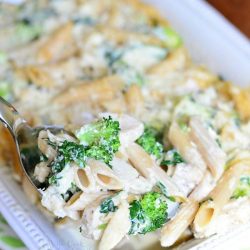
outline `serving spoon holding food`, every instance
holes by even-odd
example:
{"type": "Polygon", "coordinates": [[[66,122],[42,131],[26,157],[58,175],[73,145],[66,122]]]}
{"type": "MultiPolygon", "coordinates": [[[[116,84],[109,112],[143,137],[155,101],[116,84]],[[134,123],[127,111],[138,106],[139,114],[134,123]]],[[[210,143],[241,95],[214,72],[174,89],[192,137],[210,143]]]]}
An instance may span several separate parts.
{"type": "Polygon", "coordinates": [[[63,127],[55,126],[41,126],[32,128],[28,124],[20,115],[16,109],[9,103],[0,96],[0,120],[9,131],[14,139],[17,151],[21,166],[23,170],[31,182],[39,191],[45,187],[45,185],[38,182],[34,176],[34,171],[35,167],[40,161],[42,155],[38,147],[38,142],[37,144],[38,136],[40,131],[49,129],[53,134],[57,134],[63,131],[63,127]]]}

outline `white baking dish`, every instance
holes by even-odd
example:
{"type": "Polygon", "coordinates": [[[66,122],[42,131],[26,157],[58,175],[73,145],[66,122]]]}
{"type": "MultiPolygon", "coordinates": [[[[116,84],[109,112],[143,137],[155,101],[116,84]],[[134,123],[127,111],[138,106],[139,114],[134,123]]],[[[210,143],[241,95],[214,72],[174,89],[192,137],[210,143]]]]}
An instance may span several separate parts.
{"type": "MultiPolygon", "coordinates": [[[[165,15],[176,30],[180,33],[194,60],[205,65],[214,72],[220,74],[226,79],[231,80],[236,84],[244,86],[250,85],[250,45],[248,40],[221,16],[213,9],[201,0],[145,0],[160,9],[163,15],[165,15]]],[[[19,236],[25,243],[29,249],[51,249],[93,249],[93,244],[89,241],[85,240],[78,237],[79,232],[74,232],[67,229],[59,229],[55,230],[52,226],[38,210],[30,204],[28,200],[22,192],[20,188],[11,177],[9,170],[0,168],[0,211],[19,236]]],[[[243,249],[250,246],[250,239],[247,237],[250,233],[250,225],[246,225],[224,235],[218,235],[205,240],[193,240],[184,244],[179,249],[205,250],[212,249],[243,249]]]]}

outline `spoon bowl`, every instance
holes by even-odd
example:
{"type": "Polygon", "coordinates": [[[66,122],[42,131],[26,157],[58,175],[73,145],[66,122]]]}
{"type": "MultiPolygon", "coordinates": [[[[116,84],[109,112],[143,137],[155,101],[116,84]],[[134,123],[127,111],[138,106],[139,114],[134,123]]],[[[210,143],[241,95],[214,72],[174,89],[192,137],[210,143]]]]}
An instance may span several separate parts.
{"type": "Polygon", "coordinates": [[[35,167],[41,160],[42,154],[38,147],[38,135],[41,130],[50,130],[54,134],[58,134],[64,131],[63,126],[40,126],[32,128],[28,124],[19,114],[15,108],[9,103],[7,101],[0,97],[0,120],[9,131],[14,139],[17,151],[21,166],[23,170],[32,184],[36,187],[39,192],[44,189],[46,184],[40,182],[35,178],[34,173],[35,167]]]}

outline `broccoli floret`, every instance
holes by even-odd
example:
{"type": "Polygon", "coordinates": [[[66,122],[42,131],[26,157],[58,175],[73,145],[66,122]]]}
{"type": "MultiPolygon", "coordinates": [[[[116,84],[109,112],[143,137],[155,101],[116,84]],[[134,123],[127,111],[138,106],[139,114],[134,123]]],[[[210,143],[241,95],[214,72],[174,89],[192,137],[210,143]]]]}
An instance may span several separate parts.
{"type": "Polygon", "coordinates": [[[174,149],[169,151],[166,154],[165,159],[161,162],[161,166],[171,166],[169,165],[173,166],[177,165],[177,164],[185,162],[181,155],[174,149]]]}
{"type": "Polygon", "coordinates": [[[80,144],[73,142],[67,141],[65,140],[62,144],[58,146],[54,143],[48,140],[48,145],[52,146],[57,152],[56,158],[52,161],[50,165],[51,169],[51,173],[48,180],[50,184],[57,184],[58,179],[57,174],[61,172],[67,164],[72,162],[76,163],[80,167],[85,167],[88,158],[93,158],[98,160],[102,160],[108,164],[112,161],[114,153],[118,151],[120,144],[119,137],[119,133],[120,129],[118,121],[115,121],[110,117],[82,127],[76,135],[79,140],[80,140],[80,144]]]}
{"type": "Polygon", "coordinates": [[[241,197],[247,196],[250,197],[250,176],[245,176],[240,178],[240,181],[231,198],[237,199],[241,197]]]}
{"type": "Polygon", "coordinates": [[[172,49],[174,49],[180,47],[182,44],[182,40],[181,38],[172,28],[168,27],[157,27],[154,31],[157,36],[162,40],[163,40],[168,47],[172,49]]]}
{"type": "Polygon", "coordinates": [[[21,43],[25,43],[33,40],[37,38],[41,35],[42,31],[41,27],[37,25],[33,25],[24,21],[21,21],[23,22],[19,22],[16,26],[15,38],[14,36],[14,38],[19,40],[21,43]]]}
{"type": "Polygon", "coordinates": [[[161,228],[168,218],[167,209],[167,204],[166,200],[163,195],[157,192],[149,192],[143,196],[140,200],[134,200],[130,205],[130,213],[131,227],[129,233],[134,235],[137,234],[145,234],[149,232],[155,231],[156,229],[161,228]]]}
{"type": "Polygon", "coordinates": [[[87,156],[88,158],[92,158],[97,160],[101,160],[108,164],[112,161],[113,157],[113,152],[110,152],[105,146],[101,145],[99,146],[93,146],[86,151],[87,156]]]}
{"type": "Polygon", "coordinates": [[[83,167],[85,166],[87,158],[85,149],[83,145],[80,145],[74,142],[67,141],[65,140],[62,144],[57,147],[57,151],[58,153],[55,159],[51,163],[51,173],[49,177],[49,184],[56,184],[58,179],[56,176],[59,173],[63,170],[66,164],[73,162],[75,162],[78,166],[83,167]]]}
{"type": "Polygon", "coordinates": [[[60,155],[62,155],[66,164],[72,162],[74,162],[81,167],[84,167],[86,163],[86,155],[85,148],[81,145],[74,142],[66,141],[64,141],[62,145],[58,147],[59,156],[60,155]]]}
{"type": "Polygon", "coordinates": [[[145,151],[150,154],[155,156],[158,159],[162,157],[163,151],[163,145],[157,141],[156,136],[157,138],[157,131],[154,129],[150,127],[146,127],[143,134],[136,142],[141,146],[142,146],[145,151]]]}
{"type": "Polygon", "coordinates": [[[76,133],[76,137],[80,140],[80,142],[86,149],[86,153],[89,158],[93,158],[98,160],[102,160],[106,163],[109,164],[113,157],[114,153],[116,153],[120,146],[119,133],[120,129],[119,122],[114,120],[110,117],[108,117],[93,123],[84,126],[76,133]]]}

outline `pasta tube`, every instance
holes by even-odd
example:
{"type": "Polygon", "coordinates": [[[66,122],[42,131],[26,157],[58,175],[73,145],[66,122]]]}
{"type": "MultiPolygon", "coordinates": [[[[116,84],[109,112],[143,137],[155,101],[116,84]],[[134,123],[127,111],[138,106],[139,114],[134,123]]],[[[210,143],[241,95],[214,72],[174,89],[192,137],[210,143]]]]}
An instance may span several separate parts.
{"type": "Polygon", "coordinates": [[[74,54],[77,50],[76,44],[73,37],[73,24],[72,22],[68,22],[68,23],[62,26],[54,32],[51,37],[48,38],[42,46],[38,49],[37,56],[37,61],[40,63],[47,63],[53,61],[53,62],[62,59],[64,59],[74,54]]]}
{"type": "Polygon", "coordinates": [[[157,38],[156,37],[129,31],[121,30],[114,28],[107,28],[103,26],[98,29],[102,34],[110,40],[112,40],[118,44],[122,44],[131,41],[135,41],[135,40],[139,41],[144,44],[147,44],[156,46],[165,47],[164,42],[157,38]]]}
{"type": "Polygon", "coordinates": [[[75,86],[73,86],[59,94],[59,95],[55,97],[54,102],[55,104],[69,105],[80,102],[90,102],[100,103],[106,101],[111,100],[116,96],[117,92],[121,91],[123,86],[123,82],[118,76],[114,75],[113,76],[109,76],[89,83],[85,83],[75,86]]]}
{"type": "Polygon", "coordinates": [[[115,212],[103,234],[103,235],[99,244],[99,250],[109,250],[114,248],[122,239],[128,232],[131,226],[129,216],[129,206],[127,202],[122,202],[117,211],[115,212]]]}
{"type": "Polygon", "coordinates": [[[184,198],[183,197],[183,196],[177,187],[172,181],[168,175],[158,166],[157,166],[155,162],[145,151],[142,147],[135,143],[131,143],[127,150],[128,155],[129,159],[134,167],[145,177],[150,180],[155,182],[159,181],[167,187],[169,194],[175,196],[184,198]]]}
{"type": "Polygon", "coordinates": [[[182,235],[194,219],[199,207],[199,201],[206,197],[208,193],[212,190],[215,185],[215,182],[210,172],[207,170],[202,180],[189,196],[188,201],[182,204],[179,210],[174,218],[168,223],[163,227],[161,234],[162,235],[161,242],[162,246],[170,246],[176,242],[182,235]]]}
{"type": "Polygon", "coordinates": [[[143,110],[144,106],[144,98],[142,94],[141,90],[136,84],[130,86],[125,94],[125,99],[127,103],[128,109],[129,112],[136,115],[140,114],[143,110]]]}
{"type": "Polygon", "coordinates": [[[197,117],[193,117],[190,119],[190,123],[191,133],[190,132],[191,137],[197,145],[198,149],[210,170],[216,180],[218,180],[222,174],[223,173],[226,162],[226,156],[225,152],[221,149],[214,139],[212,138],[208,132],[204,127],[201,121],[197,117]]]}
{"type": "Polygon", "coordinates": [[[215,186],[216,184],[216,182],[211,173],[209,170],[206,170],[206,174],[205,172],[203,179],[201,181],[191,193],[188,197],[194,200],[199,201],[203,200],[210,192],[215,186]]]}
{"type": "Polygon", "coordinates": [[[229,200],[232,194],[235,189],[240,178],[244,173],[249,166],[250,162],[245,162],[243,161],[232,166],[224,173],[222,177],[219,181],[216,186],[209,195],[209,200],[203,202],[196,215],[193,226],[195,231],[199,232],[203,231],[209,226],[219,213],[223,207],[229,200]]]}
{"type": "Polygon", "coordinates": [[[91,159],[92,160],[88,160],[88,164],[94,177],[97,184],[104,188],[108,190],[121,190],[123,187],[122,183],[114,173],[111,168],[106,165],[105,163],[95,160],[91,159]]]}
{"type": "Polygon", "coordinates": [[[182,204],[178,212],[175,217],[162,228],[161,233],[161,245],[165,247],[167,247],[173,245],[192,222],[197,211],[199,207],[199,203],[198,202],[191,199],[188,200],[188,201],[182,204]]]}
{"type": "Polygon", "coordinates": [[[87,193],[89,192],[96,191],[97,187],[96,186],[96,182],[94,176],[91,171],[90,167],[88,166],[84,167],[86,168],[81,168],[76,170],[75,173],[75,180],[77,187],[81,189],[82,191],[87,193]]]}
{"type": "Polygon", "coordinates": [[[204,174],[207,167],[203,159],[197,149],[195,144],[191,141],[188,133],[184,131],[182,131],[178,124],[174,121],[171,125],[168,136],[170,141],[174,146],[180,153],[187,162],[193,166],[196,177],[196,184],[198,184],[201,180],[202,179],[204,174]]]}
{"type": "Polygon", "coordinates": [[[187,66],[189,58],[187,52],[185,48],[180,48],[178,49],[173,51],[167,58],[151,68],[148,72],[149,74],[156,75],[160,75],[162,76],[170,72],[173,72],[178,70],[182,70],[187,66]]]}
{"type": "Polygon", "coordinates": [[[48,73],[40,67],[38,66],[26,66],[22,68],[20,68],[18,69],[18,73],[20,73],[23,78],[24,76],[25,80],[30,81],[40,87],[52,88],[56,86],[56,83],[48,73]]]}
{"type": "Polygon", "coordinates": [[[78,192],[74,194],[66,204],[65,207],[66,210],[79,211],[84,210],[84,209],[101,195],[100,193],[90,193],[78,192]]]}

